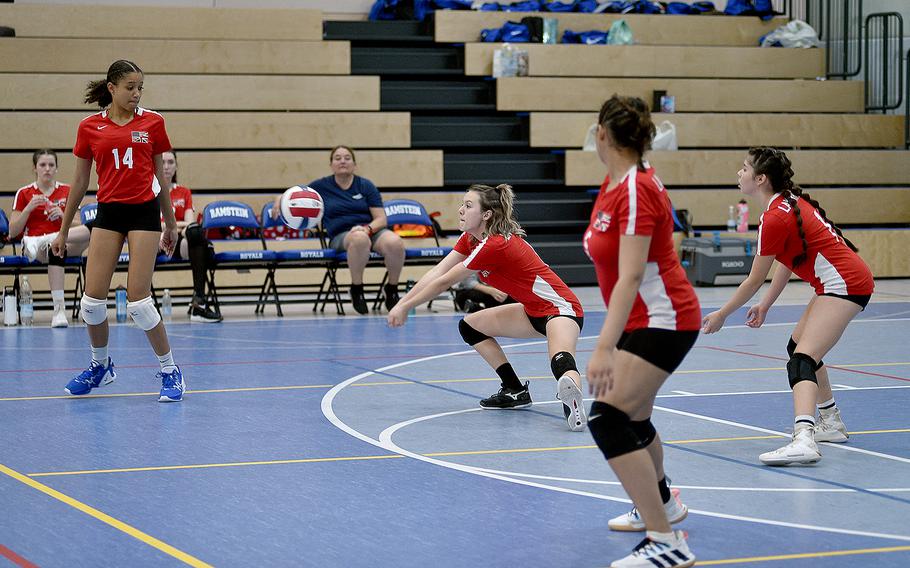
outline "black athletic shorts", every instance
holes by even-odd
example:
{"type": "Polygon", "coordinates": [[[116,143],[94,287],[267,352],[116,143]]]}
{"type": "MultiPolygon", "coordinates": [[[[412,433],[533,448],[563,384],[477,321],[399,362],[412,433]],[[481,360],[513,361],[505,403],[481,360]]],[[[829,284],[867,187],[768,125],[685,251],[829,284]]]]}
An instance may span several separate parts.
{"type": "Polygon", "coordinates": [[[673,373],[694,345],[699,335],[699,331],[681,331],[652,328],[641,328],[628,332],[623,332],[617,344],[617,348],[631,353],[660,368],[669,373],[673,373]]]}
{"type": "Polygon", "coordinates": [[[831,293],[824,293],[820,295],[835,297],[844,299],[853,302],[857,304],[864,310],[868,304],[871,298],[871,295],[846,295],[831,293]]]}
{"type": "Polygon", "coordinates": [[[147,202],[138,204],[121,203],[117,202],[98,203],[97,215],[93,223],[93,228],[99,228],[116,232],[126,235],[131,231],[148,231],[161,232],[161,214],[157,198],[147,202]]]}
{"type": "Polygon", "coordinates": [[[533,328],[539,333],[546,336],[546,325],[551,319],[561,317],[566,317],[576,322],[579,326],[579,330],[583,329],[584,318],[582,317],[565,315],[554,315],[539,317],[533,317],[526,314],[533,328]]]}

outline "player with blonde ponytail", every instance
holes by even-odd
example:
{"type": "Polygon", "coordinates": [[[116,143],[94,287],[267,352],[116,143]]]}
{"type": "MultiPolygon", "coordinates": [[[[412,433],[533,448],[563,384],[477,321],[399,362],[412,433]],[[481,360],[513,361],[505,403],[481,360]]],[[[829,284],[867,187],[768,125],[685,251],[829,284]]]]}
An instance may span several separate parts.
{"type": "Polygon", "coordinates": [[[517,409],[532,405],[528,383],[519,379],[495,337],[526,338],[546,337],[552,373],[557,382],[557,397],[563,402],[564,416],[571,431],[582,431],[586,424],[579,373],[575,360],[576,344],[583,325],[583,311],[577,298],[566,285],[540,258],[524,238],[525,233],[514,217],[514,194],[510,185],[491,186],[476,184],[468,188],[459,211],[459,229],[464,232],[451,253],[425,274],[389,313],[387,322],[393,327],[404,325],[410,309],[435,298],[455,284],[475,274],[485,283],[511,296],[517,303],[492,307],[469,314],[459,322],[459,330],[462,336],[496,372],[502,382],[498,392],[479,402],[483,409],[517,409]]]}

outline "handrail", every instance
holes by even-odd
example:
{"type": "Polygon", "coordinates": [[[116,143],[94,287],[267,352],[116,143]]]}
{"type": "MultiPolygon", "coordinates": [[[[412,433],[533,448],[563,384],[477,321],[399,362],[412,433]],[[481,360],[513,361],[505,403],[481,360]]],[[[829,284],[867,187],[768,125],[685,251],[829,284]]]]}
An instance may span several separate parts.
{"type": "Polygon", "coordinates": [[[903,52],[903,19],[898,12],[883,12],[868,15],[865,19],[864,59],[865,107],[866,112],[875,111],[883,112],[899,108],[903,100],[904,78],[904,68],[901,61],[903,52]],[[898,77],[895,82],[894,75],[898,77]]]}
{"type": "Polygon", "coordinates": [[[848,78],[860,74],[862,63],[862,46],[863,30],[862,23],[863,4],[862,0],[830,0],[830,2],[822,2],[824,14],[824,30],[827,47],[826,52],[826,73],[828,78],[848,78]]]}

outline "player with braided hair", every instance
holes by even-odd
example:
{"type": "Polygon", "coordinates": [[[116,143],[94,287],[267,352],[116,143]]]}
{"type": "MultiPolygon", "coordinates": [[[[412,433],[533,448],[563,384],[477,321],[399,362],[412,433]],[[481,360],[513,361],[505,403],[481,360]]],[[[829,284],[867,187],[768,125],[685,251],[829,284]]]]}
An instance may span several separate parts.
{"type": "Polygon", "coordinates": [[[827,371],[822,358],[837,343],[850,321],[868,304],[874,289],[873,274],[857,253],[857,249],[828,218],[818,203],[793,183],[791,163],[784,152],[770,147],[751,148],[739,173],[739,187],[744,194],[761,197],[768,205],[760,220],[757,250],[749,276],[722,308],[706,316],[703,321],[703,333],[713,333],[721,329],[726,318],[751,299],[765,280],[775,259],[779,262],[770,287],[759,303],[748,310],[746,324],[754,329],[761,326],[769,310],[793,274],[810,284],[816,292],[793,331],[787,347],[789,357],[787,371],[794,398],[795,424],[791,442],[777,450],[761,454],[758,458],[767,465],[780,465],[814,463],[822,457],[815,442],[847,442],[848,435],[833,397],[827,371]],[[816,405],[821,419],[816,423],[816,405]]]}

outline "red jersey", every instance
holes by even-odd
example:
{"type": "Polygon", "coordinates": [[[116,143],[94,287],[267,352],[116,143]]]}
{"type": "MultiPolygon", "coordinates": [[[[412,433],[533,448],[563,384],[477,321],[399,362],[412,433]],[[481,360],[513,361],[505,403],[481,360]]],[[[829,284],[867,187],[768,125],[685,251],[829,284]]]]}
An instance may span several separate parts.
{"type": "Polygon", "coordinates": [[[577,298],[561,279],[542,261],[534,249],[520,236],[512,235],[507,238],[500,235],[492,235],[477,243],[468,233],[464,233],[455,245],[454,250],[468,257],[463,263],[466,268],[479,272],[478,276],[481,281],[504,292],[523,305],[527,314],[532,317],[543,317],[557,315],[583,317],[583,310],[577,298]]]}
{"type": "MultiPolygon", "coordinates": [[[[70,185],[55,182],[55,187],[51,193],[47,195],[48,201],[43,207],[38,207],[31,212],[28,218],[23,232],[24,236],[38,236],[58,232],[62,224],[62,215],[53,221],[48,218],[49,209],[57,205],[64,211],[70,190],[70,185]]],[[[38,188],[37,183],[32,183],[17,190],[14,200],[13,210],[22,212],[35,195],[44,195],[42,191],[38,188]]]]}
{"type": "Polygon", "coordinates": [[[757,255],[772,256],[813,287],[817,294],[860,295],[871,295],[874,289],[873,275],[861,257],[849,248],[843,240],[808,201],[800,199],[798,203],[807,247],[805,260],[797,267],[793,267],[792,260],[804,251],[792,205],[779,194],[774,194],[759,221],[757,255]]]}
{"type": "Polygon", "coordinates": [[[187,210],[193,209],[192,198],[191,192],[189,188],[178,184],[173,187],[170,191],[170,196],[175,216],[177,221],[185,221],[185,214],[187,210]]]}
{"type": "Polygon", "coordinates": [[[159,190],[154,174],[154,156],[172,149],[165,128],[163,117],[159,113],[138,107],[132,120],[122,127],[111,121],[106,110],[83,119],[79,126],[73,153],[80,158],[94,160],[98,177],[97,202],[144,203],[156,198],[159,190]]]}
{"type": "Polygon", "coordinates": [[[697,297],[682,268],[673,241],[672,207],[668,194],[651,167],[646,165],[645,172],[633,167],[617,186],[607,192],[610,181],[609,176],[605,179],[593,208],[590,223],[583,240],[585,251],[594,263],[599,285],[606,306],[619,276],[619,258],[620,238],[624,235],[651,236],[645,272],[624,331],[646,328],[693,331],[701,328],[701,311],[697,297]]]}

